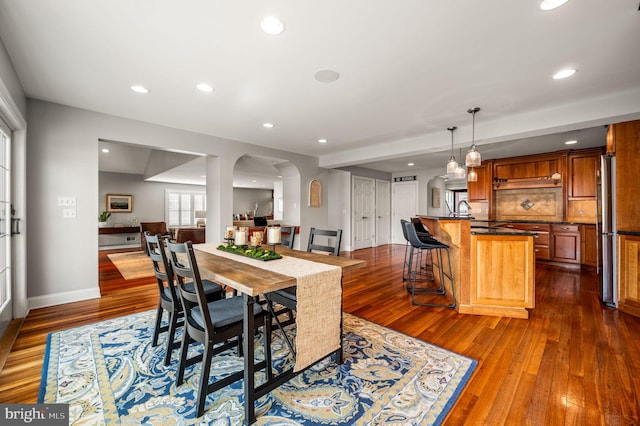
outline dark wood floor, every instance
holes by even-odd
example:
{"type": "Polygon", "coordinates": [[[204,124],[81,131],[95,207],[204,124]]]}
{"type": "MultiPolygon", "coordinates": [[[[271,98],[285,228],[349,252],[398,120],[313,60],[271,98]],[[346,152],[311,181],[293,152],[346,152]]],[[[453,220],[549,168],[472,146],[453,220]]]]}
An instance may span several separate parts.
{"type": "MultiPolygon", "coordinates": [[[[462,315],[450,309],[411,306],[401,276],[404,245],[391,245],[351,252],[347,256],[368,260],[367,268],[347,273],[344,280],[344,310],[351,313],[478,360],[477,370],[444,424],[495,425],[621,425],[640,424],[640,324],[640,319],[602,306],[597,299],[597,277],[592,270],[573,270],[538,263],[536,271],[536,306],[528,320],[462,315]]],[[[158,299],[152,279],[124,280],[104,253],[100,251],[100,277],[103,298],[34,310],[29,314],[0,374],[0,402],[31,403],[36,401],[47,332],[154,308],[158,299]]]]}

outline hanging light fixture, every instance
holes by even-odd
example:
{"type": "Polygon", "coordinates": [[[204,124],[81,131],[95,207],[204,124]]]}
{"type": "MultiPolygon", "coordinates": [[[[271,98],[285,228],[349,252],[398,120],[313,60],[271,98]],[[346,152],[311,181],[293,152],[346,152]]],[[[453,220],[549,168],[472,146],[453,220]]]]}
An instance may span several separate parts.
{"type": "Polygon", "coordinates": [[[465,163],[467,167],[473,167],[481,165],[481,154],[477,151],[475,143],[475,115],[480,109],[478,106],[473,108],[469,108],[467,112],[472,114],[473,119],[472,124],[472,145],[470,149],[466,154],[465,163]]]}
{"type": "Polygon", "coordinates": [[[453,145],[453,132],[458,128],[455,126],[451,126],[453,127],[448,127],[447,130],[450,131],[451,135],[451,156],[449,161],[447,164],[447,175],[455,175],[456,172],[458,167],[458,163],[455,158],[454,156],[453,145]]]}
{"type": "MultiPolygon", "coordinates": [[[[455,178],[459,178],[460,179],[465,178],[466,172],[465,166],[464,168],[462,164],[463,163],[458,163],[455,173],[455,178]]],[[[461,148],[459,152],[460,154],[460,158],[462,158],[461,152],[461,148]]]]}
{"type": "Polygon", "coordinates": [[[478,178],[478,177],[477,173],[473,167],[472,167],[468,174],[468,182],[476,182],[478,178]]]}

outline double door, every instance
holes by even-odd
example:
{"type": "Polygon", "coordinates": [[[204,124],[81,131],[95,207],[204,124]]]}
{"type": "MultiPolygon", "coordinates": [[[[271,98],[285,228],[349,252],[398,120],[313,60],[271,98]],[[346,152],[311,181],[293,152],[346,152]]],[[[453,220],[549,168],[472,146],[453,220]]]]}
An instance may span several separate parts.
{"type": "Polygon", "coordinates": [[[11,147],[10,131],[0,119],[0,335],[2,335],[8,324],[13,318],[12,300],[11,247],[12,220],[11,197],[11,175],[10,162],[11,154],[10,145],[11,147]]]}

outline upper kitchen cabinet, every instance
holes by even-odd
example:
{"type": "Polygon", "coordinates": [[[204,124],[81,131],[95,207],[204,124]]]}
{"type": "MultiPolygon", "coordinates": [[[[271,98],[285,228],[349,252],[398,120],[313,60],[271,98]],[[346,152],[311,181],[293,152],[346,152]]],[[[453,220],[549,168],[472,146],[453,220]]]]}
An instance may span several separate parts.
{"type": "Polygon", "coordinates": [[[611,125],[610,130],[615,148],[616,162],[616,214],[617,230],[640,232],[640,185],[638,185],[638,165],[637,159],[640,146],[640,121],[630,121],[611,125]]]}
{"type": "Polygon", "coordinates": [[[600,165],[600,157],[604,152],[604,148],[596,148],[570,152],[568,157],[567,204],[567,221],[585,223],[595,223],[597,212],[596,198],[597,186],[597,175],[600,165]]]}
{"type": "Polygon", "coordinates": [[[604,152],[601,148],[587,150],[582,150],[577,153],[571,153],[568,158],[568,171],[569,175],[568,190],[568,195],[569,199],[595,199],[596,195],[596,173],[599,169],[600,157],[604,152]]]}
{"type": "Polygon", "coordinates": [[[492,195],[493,165],[493,161],[483,162],[483,165],[473,168],[477,174],[477,181],[473,182],[467,182],[468,200],[470,202],[490,202],[492,195]]]}
{"type": "Polygon", "coordinates": [[[563,175],[565,156],[558,153],[551,153],[549,154],[544,154],[510,158],[495,160],[493,170],[493,186],[495,190],[529,188],[538,188],[561,187],[563,175]]]}

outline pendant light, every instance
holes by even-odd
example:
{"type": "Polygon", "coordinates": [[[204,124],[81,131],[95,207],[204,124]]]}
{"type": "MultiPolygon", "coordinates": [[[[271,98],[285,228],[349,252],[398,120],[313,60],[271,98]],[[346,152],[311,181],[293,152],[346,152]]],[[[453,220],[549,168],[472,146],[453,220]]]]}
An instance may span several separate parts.
{"type": "Polygon", "coordinates": [[[470,108],[467,112],[472,114],[473,119],[472,124],[472,145],[470,149],[466,154],[465,163],[467,167],[473,167],[481,165],[481,154],[477,151],[475,143],[475,114],[480,110],[479,106],[474,108],[470,108]]]}
{"type": "MultiPolygon", "coordinates": [[[[465,178],[466,172],[465,166],[464,168],[462,164],[463,163],[458,163],[455,173],[455,178],[457,178],[461,179],[465,178]]],[[[461,148],[460,151],[460,158],[462,158],[461,152],[461,148]]]]}
{"type": "Polygon", "coordinates": [[[453,127],[448,127],[447,130],[450,131],[451,135],[451,156],[448,163],[447,164],[447,175],[453,175],[455,174],[458,167],[458,163],[455,158],[454,156],[453,145],[453,132],[458,128],[455,126],[451,126],[453,127]]]}
{"type": "Polygon", "coordinates": [[[477,173],[473,167],[472,167],[468,174],[468,182],[476,182],[478,178],[477,173]]]}

